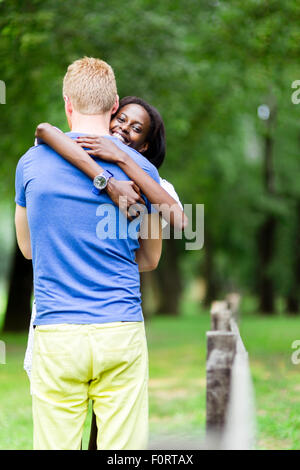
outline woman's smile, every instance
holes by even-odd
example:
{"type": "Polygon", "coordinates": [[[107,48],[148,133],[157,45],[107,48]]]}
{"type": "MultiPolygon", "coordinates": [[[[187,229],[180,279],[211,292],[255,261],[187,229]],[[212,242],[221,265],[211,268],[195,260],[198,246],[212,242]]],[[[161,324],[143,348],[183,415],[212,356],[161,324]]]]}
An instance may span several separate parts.
{"type": "Polygon", "coordinates": [[[114,130],[112,133],[113,136],[116,137],[124,143],[124,144],[129,145],[130,145],[130,141],[128,139],[121,130],[114,130]]]}

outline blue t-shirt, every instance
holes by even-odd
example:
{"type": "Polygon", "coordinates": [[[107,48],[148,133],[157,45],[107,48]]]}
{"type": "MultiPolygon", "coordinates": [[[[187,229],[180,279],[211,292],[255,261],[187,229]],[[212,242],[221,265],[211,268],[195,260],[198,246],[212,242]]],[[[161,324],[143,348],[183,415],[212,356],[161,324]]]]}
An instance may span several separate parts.
{"type": "MultiPolygon", "coordinates": [[[[64,159],[47,145],[43,144],[29,149],[25,155],[19,160],[16,171],[16,195],[15,202],[21,206],[26,207],[31,239],[34,280],[34,291],[37,313],[34,325],[62,323],[84,324],[123,321],[143,321],[141,305],[139,268],[135,260],[135,252],[139,247],[137,232],[138,221],[129,222],[104,191],[97,195],[93,190],[92,180],[64,159]]],[[[160,179],[156,168],[144,157],[115,138],[108,136],[158,183],[160,179]]],[[[105,169],[111,171],[117,180],[129,180],[127,176],[117,165],[92,157],[105,169]]],[[[74,133],[66,133],[73,138],[84,134],[74,133]]],[[[150,209],[149,201],[145,199],[148,210],[150,209]]]]}

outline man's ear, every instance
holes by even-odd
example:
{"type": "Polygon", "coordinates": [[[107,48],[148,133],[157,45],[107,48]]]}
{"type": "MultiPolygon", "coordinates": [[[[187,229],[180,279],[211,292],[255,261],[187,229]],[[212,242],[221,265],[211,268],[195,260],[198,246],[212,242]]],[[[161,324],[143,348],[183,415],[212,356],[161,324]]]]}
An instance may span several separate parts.
{"type": "Polygon", "coordinates": [[[111,114],[115,114],[119,107],[119,97],[117,94],[116,97],[114,105],[112,109],[111,114]]]}
{"type": "Polygon", "coordinates": [[[72,119],[73,109],[72,104],[70,100],[67,96],[64,96],[65,106],[65,113],[67,118],[68,124],[71,130],[72,124],[72,119]]]}
{"type": "Polygon", "coordinates": [[[65,106],[65,110],[66,114],[71,116],[73,111],[72,103],[71,103],[70,99],[66,96],[64,96],[65,106]]]}

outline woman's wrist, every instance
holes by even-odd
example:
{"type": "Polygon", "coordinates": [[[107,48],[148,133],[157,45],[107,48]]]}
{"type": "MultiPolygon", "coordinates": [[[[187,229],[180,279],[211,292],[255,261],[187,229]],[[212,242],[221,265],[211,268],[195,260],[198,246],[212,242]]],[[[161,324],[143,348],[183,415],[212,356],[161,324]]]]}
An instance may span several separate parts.
{"type": "Polygon", "coordinates": [[[117,181],[114,177],[113,177],[109,178],[109,179],[107,183],[106,190],[108,194],[112,194],[114,191],[116,187],[117,181]]]}
{"type": "Polygon", "coordinates": [[[123,165],[127,163],[129,157],[127,153],[122,150],[118,148],[118,150],[115,154],[115,163],[119,165],[123,165]]]}

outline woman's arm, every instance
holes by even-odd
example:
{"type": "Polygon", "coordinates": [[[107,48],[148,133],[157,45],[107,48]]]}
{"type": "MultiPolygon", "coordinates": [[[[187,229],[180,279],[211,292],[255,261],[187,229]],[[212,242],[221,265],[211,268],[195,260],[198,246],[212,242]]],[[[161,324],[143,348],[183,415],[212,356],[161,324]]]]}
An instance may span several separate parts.
{"type": "MultiPolygon", "coordinates": [[[[91,156],[73,140],[62,132],[50,124],[46,123],[42,123],[37,126],[35,134],[37,138],[42,140],[73,165],[75,166],[93,180],[98,175],[103,171],[102,167],[90,157],[91,156]]],[[[120,196],[127,198],[127,206],[139,203],[145,204],[141,196],[139,188],[131,181],[119,181],[114,178],[110,178],[106,190],[108,194],[114,203],[121,208],[119,205],[119,200],[120,196]]],[[[124,207],[122,207],[122,211],[126,212],[124,207]]]]}
{"type": "Polygon", "coordinates": [[[41,139],[58,153],[64,157],[68,161],[82,171],[92,179],[104,170],[101,166],[92,159],[86,152],[79,148],[76,142],[54,127],[50,124],[46,123],[42,123],[37,126],[35,134],[37,138],[41,139]]]}
{"type": "Polygon", "coordinates": [[[158,265],[161,256],[162,246],[162,233],[160,217],[158,213],[153,213],[151,214],[146,214],[143,219],[141,225],[140,237],[139,239],[140,247],[136,253],[136,261],[139,268],[139,272],[143,272],[155,270],[158,265]]]}
{"type": "Polygon", "coordinates": [[[182,230],[186,227],[188,220],[184,212],[180,206],[170,194],[138,165],[126,152],[123,152],[118,162],[119,167],[138,185],[143,193],[153,205],[155,205],[161,214],[164,220],[176,227],[182,230]]]}
{"type": "Polygon", "coordinates": [[[177,228],[184,229],[189,221],[180,206],[167,192],[130,157],[127,153],[122,150],[110,140],[104,137],[90,136],[81,136],[76,141],[83,147],[88,148],[87,153],[98,156],[104,160],[116,163],[127,175],[127,176],[137,184],[142,192],[152,204],[161,206],[158,209],[164,219],[173,225],[177,228]]]}
{"type": "Polygon", "coordinates": [[[38,125],[36,132],[36,137],[41,139],[55,150],[63,157],[86,174],[92,179],[104,170],[102,167],[91,158],[89,154],[100,157],[104,160],[116,163],[136,184],[125,182],[121,182],[111,177],[107,186],[107,192],[113,201],[119,206],[119,196],[127,196],[127,205],[129,206],[138,202],[143,203],[140,193],[139,188],[145,195],[152,204],[158,204],[162,217],[176,227],[182,229],[187,225],[187,218],[181,208],[173,198],[141,168],[131,159],[127,153],[123,151],[109,139],[104,137],[90,136],[79,137],[77,141],[80,145],[58,130],[48,123],[43,123],[38,125]],[[82,147],[90,148],[91,150],[85,151],[82,147]]]}
{"type": "Polygon", "coordinates": [[[32,253],[31,244],[30,233],[27,216],[27,212],[26,208],[16,204],[15,217],[15,222],[17,242],[21,252],[26,259],[32,259],[32,253]]]}

